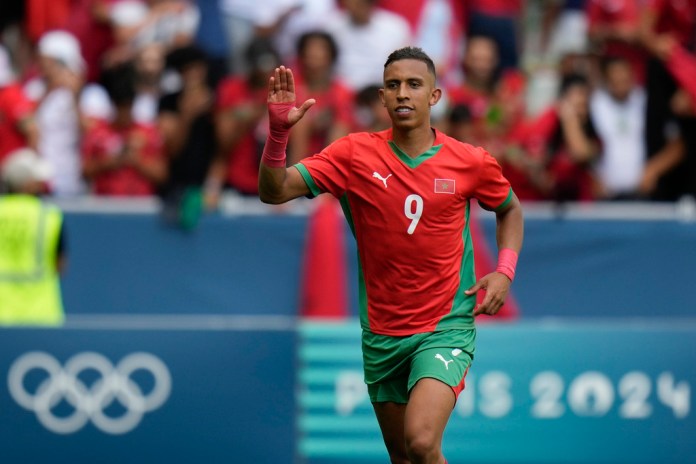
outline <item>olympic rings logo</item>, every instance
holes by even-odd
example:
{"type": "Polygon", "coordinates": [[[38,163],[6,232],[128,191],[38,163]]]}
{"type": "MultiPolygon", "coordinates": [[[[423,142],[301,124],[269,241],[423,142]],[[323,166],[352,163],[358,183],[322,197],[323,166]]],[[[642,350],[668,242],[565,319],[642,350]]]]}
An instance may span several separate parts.
{"type": "Polygon", "coordinates": [[[137,352],[126,356],[115,366],[103,355],[93,352],[84,352],[73,356],[62,366],[52,355],[42,352],[29,352],[16,359],[8,373],[8,385],[11,396],[20,406],[35,413],[40,423],[49,430],[58,434],[69,434],[79,431],[90,421],[100,430],[108,434],[119,435],[132,431],[141,421],[145,413],[156,410],[166,402],[171,392],[171,375],[166,365],[157,357],[149,353],[137,352]],[[141,370],[149,372],[154,384],[147,395],[132,377],[134,373],[141,370]],[[43,371],[47,376],[31,393],[25,386],[27,376],[31,371],[43,371]],[[71,414],[58,416],[54,410],[62,401],[70,404],[71,414]],[[116,401],[126,411],[115,417],[106,413],[116,401]],[[98,375],[98,379],[87,386],[82,378],[87,371],[95,371],[98,375]]]}

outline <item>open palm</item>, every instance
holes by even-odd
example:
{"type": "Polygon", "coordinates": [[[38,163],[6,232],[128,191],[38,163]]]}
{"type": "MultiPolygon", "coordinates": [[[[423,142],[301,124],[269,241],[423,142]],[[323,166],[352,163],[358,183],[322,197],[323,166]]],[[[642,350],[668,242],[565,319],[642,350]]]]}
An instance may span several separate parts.
{"type": "Polygon", "coordinates": [[[294,106],[296,99],[294,79],[291,69],[281,66],[275,69],[274,73],[269,80],[269,89],[267,101],[269,105],[277,104],[290,106],[286,119],[282,121],[278,121],[287,127],[291,126],[298,122],[304,115],[309,108],[315,103],[315,99],[307,99],[299,108],[294,106]]]}

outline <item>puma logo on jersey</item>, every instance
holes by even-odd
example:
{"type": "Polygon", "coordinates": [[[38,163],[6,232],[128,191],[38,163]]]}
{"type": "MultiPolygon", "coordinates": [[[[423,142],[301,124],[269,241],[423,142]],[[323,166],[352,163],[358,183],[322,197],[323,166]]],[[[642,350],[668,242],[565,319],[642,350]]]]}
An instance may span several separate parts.
{"type": "Polygon", "coordinates": [[[385,188],[387,188],[387,179],[393,175],[391,173],[386,176],[387,177],[382,177],[379,173],[375,171],[372,176],[375,178],[376,178],[383,182],[385,188]]]}
{"type": "Polygon", "coordinates": [[[441,361],[445,364],[446,369],[447,371],[449,367],[448,366],[449,363],[453,362],[453,360],[445,360],[445,358],[439,353],[435,355],[435,358],[441,361]]]}

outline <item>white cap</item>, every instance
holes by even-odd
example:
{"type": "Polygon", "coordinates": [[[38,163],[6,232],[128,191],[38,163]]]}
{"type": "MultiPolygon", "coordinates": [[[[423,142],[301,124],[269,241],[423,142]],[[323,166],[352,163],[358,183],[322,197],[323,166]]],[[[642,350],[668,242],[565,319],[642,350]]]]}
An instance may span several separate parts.
{"type": "Polygon", "coordinates": [[[79,97],[79,108],[82,115],[87,117],[105,121],[110,121],[113,117],[114,113],[114,109],[109,98],[107,91],[99,84],[89,83],[82,90],[79,97]]]}
{"type": "Polygon", "coordinates": [[[4,47],[0,44],[0,87],[4,87],[14,82],[15,78],[12,66],[9,55],[4,47]]]}
{"type": "Polygon", "coordinates": [[[134,27],[139,25],[146,20],[149,12],[149,8],[147,4],[139,0],[121,0],[111,6],[110,13],[111,22],[118,27],[134,27]]]}
{"type": "Polygon", "coordinates": [[[56,30],[45,33],[39,40],[37,47],[39,55],[55,59],[61,62],[73,72],[80,74],[85,71],[86,65],[81,53],[81,48],[78,40],[71,34],[65,31],[60,30],[56,30]]]}
{"type": "Polygon", "coordinates": [[[11,189],[16,190],[21,188],[29,182],[41,182],[48,181],[50,177],[51,171],[49,164],[44,160],[33,150],[28,148],[20,148],[10,153],[3,163],[0,178],[5,185],[11,189]]]}

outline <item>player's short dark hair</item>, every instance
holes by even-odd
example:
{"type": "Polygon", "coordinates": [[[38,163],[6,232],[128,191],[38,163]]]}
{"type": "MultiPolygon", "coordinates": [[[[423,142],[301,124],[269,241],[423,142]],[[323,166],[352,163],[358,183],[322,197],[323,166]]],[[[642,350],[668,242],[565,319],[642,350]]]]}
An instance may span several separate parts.
{"type": "Polygon", "coordinates": [[[388,57],[384,65],[385,69],[394,62],[407,59],[417,60],[423,62],[427,65],[428,70],[435,78],[437,77],[434,62],[421,48],[408,46],[394,51],[388,57]]]}
{"type": "Polygon", "coordinates": [[[328,47],[331,59],[331,63],[335,64],[338,58],[338,54],[339,52],[337,44],[333,36],[327,32],[319,30],[313,30],[305,33],[300,36],[297,42],[296,50],[298,55],[302,55],[304,52],[310,40],[316,39],[323,40],[328,47]]]}

